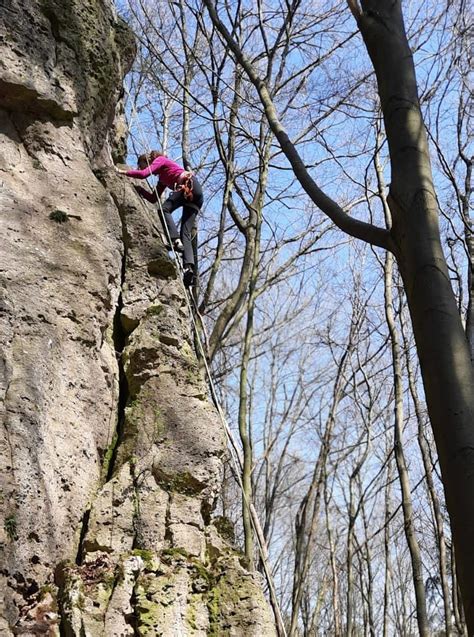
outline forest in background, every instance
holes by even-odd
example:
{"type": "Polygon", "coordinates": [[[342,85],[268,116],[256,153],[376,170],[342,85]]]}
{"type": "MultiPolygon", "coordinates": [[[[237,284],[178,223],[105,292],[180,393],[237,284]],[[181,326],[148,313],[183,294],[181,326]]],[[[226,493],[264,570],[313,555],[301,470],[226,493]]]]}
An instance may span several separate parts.
{"type": "MultiPolygon", "coordinates": [[[[304,192],[272,132],[254,86],[219,35],[205,7],[196,1],[159,2],[130,0],[116,5],[137,34],[140,49],[129,82],[130,161],[148,148],[158,148],[198,173],[206,196],[199,227],[199,307],[209,333],[208,356],[230,424],[240,436],[245,459],[244,486],[259,513],[269,552],[278,597],[289,635],[467,635],[460,599],[450,526],[403,285],[392,254],[340,232],[304,192]]],[[[266,84],[284,127],[318,185],[353,217],[384,227],[391,224],[387,197],[392,176],[375,75],[353,17],[345,2],[217,3],[233,35],[266,84]]],[[[403,2],[406,30],[415,62],[420,102],[427,131],[440,216],[440,229],[451,282],[472,350],[473,342],[470,312],[473,261],[471,173],[472,169],[472,46],[467,3],[403,2]]],[[[253,567],[261,568],[247,511],[229,467],[218,511],[234,522],[238,541],[253,567]]]]}

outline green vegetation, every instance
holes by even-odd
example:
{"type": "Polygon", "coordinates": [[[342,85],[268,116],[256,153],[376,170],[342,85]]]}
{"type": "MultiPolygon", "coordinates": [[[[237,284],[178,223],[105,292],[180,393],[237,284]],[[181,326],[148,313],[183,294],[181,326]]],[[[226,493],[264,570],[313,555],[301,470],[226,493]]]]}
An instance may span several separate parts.
{"type": "Polygon", "coordinates": [[[16,519],[14,515],[10,515],[5,518],[4,524],[4,528],[10,540],[15,541],[18,539],[17,530],[17,524],[16,519]]]}
{"type": "Polygon", "coordinates": [[[142,559],[146,569],[149,570],[154,570],[156,565],[157,556],[152,550],[142,549],[137,548],[132,550],[132,555],[139,557],[142,559]]]}
{"type": "Polygon", "coordinates": [[[165,549],[161,552],[161,556],[164,558],[168,558],[166,557],[173,558],[179,556],[186,559],[191,559],[191,556],[186,550],[179,547],[172,547],[174,548],[169,548],[165,549]]]}
{"type": "Polygon", "coordinates": [[[223,516],[217,516],[213,519],[213,523],[216,529],[223,539],[233,544],[234,544],[235,540],[235,532],[233,523],[227,517],[223,516]]]}
{"type": "Polygon", "coordinates": [[[159,305],[152,305],[147,308],[146,313],[147,315],[152,316],[158,316],[162,313],[163,309],[164,309],[162,304],[157,304],[159,305]]]}
{"type": "Polygon", "coordinates": [[[167,475],[162,472],[155,470],[154,475],[157,482],[162,488],[168,491],[173,491],[185,495],[192,495],[199,494],[203,489],[205,485],[188,472],[182,472],[171,475],[167,475]]]}
{"type": "Polygon", "coordinates": [[[57,223],[64,223],[68,221],[69,217],[67,213],[61,210],[57,209],[50,213],[49,218],[57,223]]]}
{"type": "Polygon", "coordinates": [[[118,438],[118,434],[117,429],[113,435],[110,445],[108,446],[104,455],[102,469],[101,474],[102,472],[102,479],[104,480],[107,478],[111,461],[116,447],[118,438]]]}
{"type": "Polygon", "coordinates": [[[219,637],[220,631],[220,620],[221,616],[220,612],[221,602],[221,593],[218,587],[214,587],[209,593],[208,597],[207,606],[209,614],[209,626],[208,637],[219,637]]]}

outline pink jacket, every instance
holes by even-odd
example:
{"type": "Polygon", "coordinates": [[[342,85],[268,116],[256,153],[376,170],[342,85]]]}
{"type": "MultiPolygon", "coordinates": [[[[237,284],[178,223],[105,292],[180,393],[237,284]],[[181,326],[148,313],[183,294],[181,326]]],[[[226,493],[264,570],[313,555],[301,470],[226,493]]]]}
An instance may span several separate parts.
{"type": "MultiPolygon", "coordinates": [[[[184,170],[180,165],[164,156],[159,156],[148,166],[142,170],[130,170],[126,172],[126,176],[140,179],[144,179],[152,175],[157,175],[159,179],[156,189],[160,196],[166,187],[173,188],[180,178],[184,170]]],[[[150,193],[144,189],[139,188],[140,195],[152,203],[156,202],[156,196],[154,192],[150,193]]]]}

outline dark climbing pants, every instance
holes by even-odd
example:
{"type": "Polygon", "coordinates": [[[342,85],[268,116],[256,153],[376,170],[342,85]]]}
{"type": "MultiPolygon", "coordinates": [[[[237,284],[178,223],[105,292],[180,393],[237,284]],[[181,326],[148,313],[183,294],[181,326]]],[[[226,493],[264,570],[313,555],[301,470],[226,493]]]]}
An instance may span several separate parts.
{"type": "Polygon", "coordinates": [[[186,200],[182,191],[173,191],[162,206],[162,208],[170,236],[172,241],[180,237],[184,248],[183,264],[195,266],[195,262],[192,245],[192,231],[196,221],[197,215],[203,204],[203,195],[201,186],[197,179],[193,176],[193,198],[191,202],[186,200]],[[182,206],[183,210],[181,221],[180,231],[179,233],[172,216],[173,211],[182,206]]]}

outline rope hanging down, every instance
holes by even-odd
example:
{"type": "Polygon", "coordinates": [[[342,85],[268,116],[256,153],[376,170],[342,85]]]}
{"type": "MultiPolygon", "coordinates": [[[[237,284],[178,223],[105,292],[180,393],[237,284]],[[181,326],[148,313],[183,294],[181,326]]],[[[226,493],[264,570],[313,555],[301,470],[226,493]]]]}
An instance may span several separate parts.
{"type": "MultiPolygon", "coordinates": [[[[203,361],[208,381],[209,390],[214,404],[217,410],[226,435],[232,461],[231,465],[245,503],[249,510],[253,528],[257,539],[258,548],[269,590],[271,602],[279,632],[282,637],[287,637],[287,633],[285,628],[281,611],[278,601],[268,559],[268,551],[260,522],[253,503],[249,501],[244,490],[242,479],[243,463],[241,452],[236,442],[221,406],[201,339],[199,330],[195,319],[195,314],[198,318],[206,341],[208,342],[208,337],[204,322],[193,296],[186,288],[183,281],[183,269],[178,255],[175,250],[166,222],[161,204],[161,199],[154,184],[151,187],[156,197],[162,223],[168,243],[171,247],[178,269],[179,277],[188,308],[199,349],[198,353],[203,361]]],[[[130,124],[136,119],[138,131],[144,148],[147,152],[147,163],[150,168],[148,157],[151,150],[141,125],[135,105],[127,86],[124,83],[124,88],[130,101],[132,112],[130,124]]],[[[144,210],[146,204],[141,200],[144,210]]]]}

